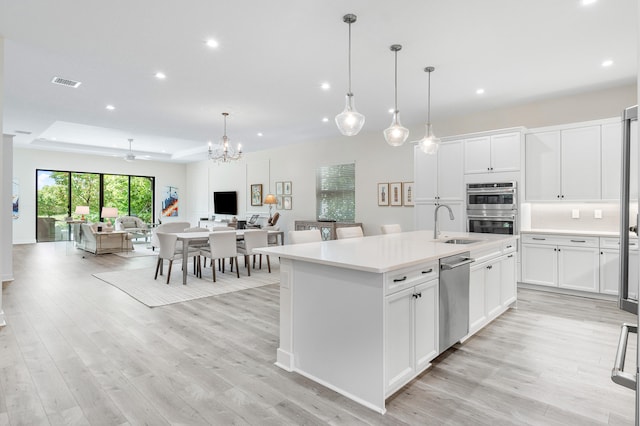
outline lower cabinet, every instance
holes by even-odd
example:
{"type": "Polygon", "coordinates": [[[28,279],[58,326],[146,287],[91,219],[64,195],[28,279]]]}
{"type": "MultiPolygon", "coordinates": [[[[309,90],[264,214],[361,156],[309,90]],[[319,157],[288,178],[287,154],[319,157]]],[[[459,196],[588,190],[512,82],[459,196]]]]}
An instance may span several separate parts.
{"type": "Polygon", "coordinates": [[[516,262],[515,253],[511,253],[472,266],[470,274],[469,313],[469,335],[474,333],[503,312],[516,300],[516,262]]]}
{"type": "Polygon", "coordinates": [[[438,279],[434,279],[407,289],[386,296],[385,301],[386,307],[385,336],[385,379],[387,396],[396,391],[415,375],[428,367],[430,363],[438,354],[438,279]]]}
{"type": "Polygon", "coordinates": [[[575,237],[534,235],[524,235],[522,243],[522,281],[526,283],[590,292],[599,292],[599,242],[597,237],[575,237]]]}
{"type": "MultiPolygon", "coordinates": [[[[618,295],[619,291],[620,262],[619,239],[615,238],[601,238],[600,245],[600,257],[599,261],[600,273],[600,292],[604,294],[614,295],[618,295]]],[[[637,298],[638,294],[639,268],[638,264],[639,260],[638,244],[637,240],[633,240],[630,244],[629,256],[628,260],[629,268],[629,290],[630,296],[637,298]]]]}

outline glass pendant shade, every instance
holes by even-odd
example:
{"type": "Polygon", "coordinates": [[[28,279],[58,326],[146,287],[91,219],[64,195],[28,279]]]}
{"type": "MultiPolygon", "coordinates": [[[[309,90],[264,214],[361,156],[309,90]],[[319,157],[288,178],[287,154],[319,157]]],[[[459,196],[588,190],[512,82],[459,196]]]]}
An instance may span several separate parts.
{"type": "Polygon", "coordinates": [[[432,155],[437,153],[440,143],[440,139],[436,137],[433,133],[431,124],[426,124],[426,132],[425,137],[418,142],[420,148],[424,153],[432,155]]]}
{"type": "Polygon", "coordinates": [[[399,111],[396,110],[394,113],[392,122],[390,127],[384,130],[384,137],[388,144],[395,147],[400,146],[405,142],[409,135],[409,130],[401,125],[399,117],[399,111]]]}
{"type": "Polygon", "coordinates": [[[341,133],[346,136],[353,136],[358,134],[364,125],[365,120],[365,116],[356,111],[353,102],[353,94],[349,93],[346,96],[346,103],[345,108],[342,113],[338,114],[335,118],[336,125],[341,133]]]}

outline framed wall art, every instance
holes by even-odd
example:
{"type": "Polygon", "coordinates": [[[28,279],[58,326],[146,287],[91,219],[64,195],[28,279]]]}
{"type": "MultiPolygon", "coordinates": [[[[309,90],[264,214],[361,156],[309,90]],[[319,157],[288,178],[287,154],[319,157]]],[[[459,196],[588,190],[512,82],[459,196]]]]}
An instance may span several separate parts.
{"type": "Polygon", "coordinates": [[[284,195],[291,195],[291,181],[286,181],[288,182],[283,182],[284,195]]]}
{"type": "Polygon", "coordinates": [[[251,200],[251,205],[254,206],[261,206],[262,204],[262,184],[252,184],[250,188],[251,200]]]}
{"type": "Polygon", "coordinates": [[[402,193],[403,205],[406,206],[414,206],[414,182],[403,182],[402,185],[402,193]]]}
{"type": "Polygon", "coordinates": [[[278,210],[283,210],[283,195],[282,197],[281,195],[276,197],[277,201],[276,208],[278,210]]]}
{"type": "Polygon", "coordinates": [[[292,208],[292,197],[290,196],[284,196],[283,199],[283,204],[284,210],[291,210],[292,208]]]}
{"type": "Polygon", "coordinates": [[[392,206],[402,206],[402,183],[399,182],[395,183],[389,183],[389,204],[392,206]]]}
{"type": "Polygon", "coordinates": [[[281,182],[276,182],[276,195],[283,195],[283,182],[279,181],[281,182]]]}
{"type": "Polygon", "coordinates": [[[388,206],[389,204],[389,184],[387,183],[378,183],[378,205],[381,206],[388,206]]]}

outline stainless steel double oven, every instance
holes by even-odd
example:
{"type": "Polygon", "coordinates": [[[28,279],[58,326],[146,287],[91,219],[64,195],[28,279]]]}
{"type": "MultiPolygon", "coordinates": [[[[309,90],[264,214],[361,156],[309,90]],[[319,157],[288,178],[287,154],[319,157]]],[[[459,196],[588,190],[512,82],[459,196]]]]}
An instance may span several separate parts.
{"type": "Polygon", "coordinates": [[[500,182],[498,183],[471,183],[467,184],[466,203],[467,201],[467,231],[479,233],[510,234],[518,234],[518,210],[517,187],[516,182],[500,182]]]}

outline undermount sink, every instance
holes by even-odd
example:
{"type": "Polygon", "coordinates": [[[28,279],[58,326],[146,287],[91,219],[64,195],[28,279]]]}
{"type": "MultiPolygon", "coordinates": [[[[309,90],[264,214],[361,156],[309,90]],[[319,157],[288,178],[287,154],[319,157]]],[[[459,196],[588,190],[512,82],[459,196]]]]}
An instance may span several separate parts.
{"type": "Polygon", "coordinates": [[[447,239],[449,240],[445,240],[444,243],[451,244],[468,244],[477,242],[479,240],[465,239],[447,239]]]}

